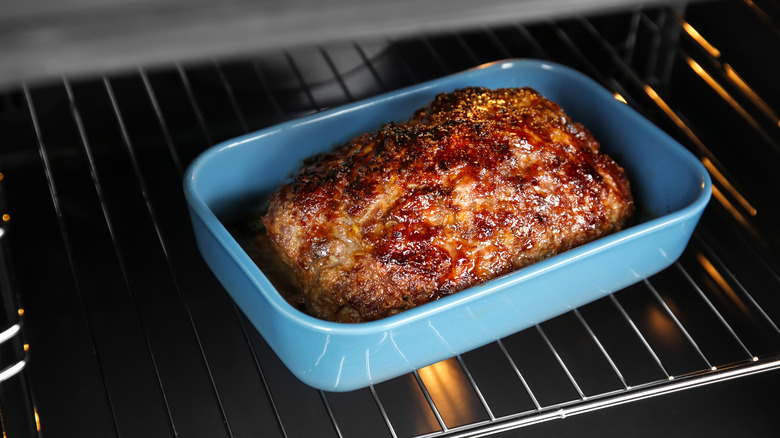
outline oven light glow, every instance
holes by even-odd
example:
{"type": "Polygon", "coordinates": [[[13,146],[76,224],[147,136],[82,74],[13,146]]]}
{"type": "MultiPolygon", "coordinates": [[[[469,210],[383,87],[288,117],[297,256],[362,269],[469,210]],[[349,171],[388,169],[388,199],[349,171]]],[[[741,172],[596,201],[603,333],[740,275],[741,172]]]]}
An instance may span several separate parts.
{"type": "Polygon", "coordinates": [[[23,316],[24,314],[24,310],[23,308],[19,308],[18,311],[17,310],[19,316],[23,316]]]}
{"type": "Polygon", "coordinates": [[[734,304],[737,308],[747,315],[751,313],[745,304],[717,269],[703,254],[700,253],[696,255],[697,259],[701,265],[719,287],[734,304]]]}
{"type": "Polygon", "coordinates": [[[712,194],[714,198],[718,200],[723,207],[744,227],[749,231],[755,235],[757,235],[757,231],[753,227],[740,212],[717,187],[718,186],[712,185],[712,194]]]}
{"type": "MultiPolygon", "coordinates": [[[[662,342],[677,351],[682,345],[684,341],[680,335],[677,327],[673,320],[664,312],[657,307],[649,307],[646,314],[646,318],[653,330],[654,335],[662,342]]],[[[673,312],[674,303],[668,303],[673,312]]]]}
{"type": "Polygon", "coordinates": [[[452,358],[447,360],[442,361],[429,366],[419,369],[418,373],[428,391],[441,412],[447,412],[457,417],[462,417],[467,418],[471,416],[470,407],[469,403],[463,403],[463,400],[468,400],[468,393],[472,388],[464,375],[461,367],[456,359],[452,358]]]}
{"type": "Polygon", "coordinates": [[[6,222],[10,221],[10,215],[8,214],[4,214],[2,215],[2,219],[5,223],[6,222]]]}
{"type": "Polygon", "coordinates": [[[746,120],[754,127],[759,130],[761,129],[760,125],[718,82],[697,63],[688,56],[687,62],[691,69],[705,81],[714,91],[746,120]]]}
{"type": "Polygon", "coordinates": [[[723,68],[729,78],[734,83],[741,89],[744,94],[748,96],[753,103],[758,107],[780,127],[780,118],[768,104],[756,93],[728,63],[724,63],[723,68]]]}
{"type": "Polygon", "coordinates": [[[2,181],[4,177],[3,173],[1,171],[0,173],[0,181],[2,181]]]}
{"type": "Polygon", "coordinates": [[[646,93],[659,107],[679,128],[685,132],[687,136],[695,142],[702,148],[706,149],[706,147],[703,143],[674,111],[660,96],[653,88],[648,85],[644,85],[644,89],[646,93]]]}
{"type": "MultiPolygon", "coordinates": [[[[671,120],[701,149],[710,153],[707,147],[675,112],[651,86],[645,84],[644,89],[646,93],[671,120]]],[[[713,197],[717,199],[736,220],[750,232],[755,235],[758,234],[756,230],[727,198],[713,185],[712,189],[713,197]]],[[[735,189],[731,194],[738,199],[744,199],[735,189]]],[[[755,210],[746,200],[744,205],[747,205],[748,211],[755,210]]],[[[706,165],[712,163],[708,160],[702,162],[706,165]]],[[[719,171],[713,176],[720,181],[718,177],[719,171]]],[[[727,190],[732,186],[729,184],[724,186],[727,190]]],[[[729,182],[724,178],[727,184],[729,182]]]]}
{"type": "MultiPolygon", "coordinates": [[[[694,142],[703,150],[709,153],[709,149],[704,144],[687,125],[665,101],[660,96],[651,86],[645,84],[644,89],[646,93],[673,122],[694,142]]],[[[755,215],[756,210],[720,173],[715,167],[712,162],[705,158],[702,162],[706,166],[709,164],[708,170],[716,170],[712,174],[734,198],[738,200],[742,206],[746,209],[749,214],[755,215]]],[[[757,233],[753,226],[749,223],[736,207],[713,185],[713,195],[734,218],[749,231],[755,235],[757,233]]],[[[694,71],[704,70],[697,64],[690,59],[689,64],[694,71]]],[[[705,75],[705,80],[708,75],[705,75]]]]}
{"type": "Polygon", "coordinates": [[[614,98],[619,101],[625,104],[627,104],[627,102],[625,98],[620,94],[616,92],[613,95],[614,98]]]}
{"type": "Polygon", "coordinates": [[[717,371],[717,366],[712,366],[711,369],[711,371],[717,371]]]}
{"type": "Polygon", "coordinates": [[[757,210],[745,199],[717,168],[708,157],[704,157],[701,161],[713,177],[718,180],[730,194],[735,197],[740,204],[751,216],[755,216],[757,214],[757,210]]]}
{"type": "Polygon", "coordinates": [[[700,33],[687,22],[683,22],[682,24],[685,31],[698,43],[709,53],[714,57],[718,59],[721,55],[721,52],[716,48],[709,43],[700,33]]]}

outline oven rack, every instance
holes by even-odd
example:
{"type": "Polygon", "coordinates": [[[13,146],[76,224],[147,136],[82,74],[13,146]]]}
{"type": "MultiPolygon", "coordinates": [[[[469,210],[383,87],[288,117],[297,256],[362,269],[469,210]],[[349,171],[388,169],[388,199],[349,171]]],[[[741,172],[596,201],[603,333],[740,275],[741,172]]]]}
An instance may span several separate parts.
{"type": "Polygon", "coordinates": [[[740,53],[719,40],[711,18],[725,12],[756,24],[745,38],[768,36],[769,51],[778,47],[770,2],[700,2],[687,7],[646,7],[604,15],[390,39],[371,39],[298,47],[233,59],[218,59],[45,83],[28,84],[3,92],[0,128],[7,143],[0,155],[5,178],[2,184],[14,213],[14,228],[4,235],[25,312],[24,337],[29,340],[28,367],[0,388],[19,377],[28,417],[21,426],[12,426],[6,414],[11,404],[2,399],[3,428],[16,427],[33,435],[69,433],[102,436],[387,436],[396,437],[483,436],[780,368],[780,278],[777,261],[778,234],[773,225],[780,217],[769,170],[780,161],[776,94],[740,53]],[[714,197],[682,258],[665,271],[603,299],[476,350],[389,381],[344,395],[311,389],[291,376],[210,274],[194,246],[181,189],[183,170],[198,153],[218,142],[289,119],[499,59],[520,57],[550,59],[587,73],[692,150],[713,175],[714,197]],[[745,139],[747,160],[730,147],[734,138],[745,139]]]}
{"type": "Polygon", "coordinates": [[[32,417],[30,409],[31,403],[29,396],[29,383],[23,373],[28,360],[26,352],[28,347],[22,334],[22,317],[24,312],[18,301],[12,282],[6,235],[11,227],[11,214],[5,201],[4,190],[4,181],[5,176],[0,168],[0,423],[4,432],[8,431],[4,424],[10,423],[5,418],[20,418],[11,422],[15,424],[26,424],[32,417]]]}
{"type": "Polygon", "coordinates": [[[26,364],[22,339],[21,318],[23,311],[17,304],[17,300],[12,288],[10,278],[10,269],[8,265],[6,251],[5,236],[10,225],[11,216],[5,201],[3,191],[3,184],[4,174],[0,170],[0,382],[7,380],[18,374],[26,364]]]}

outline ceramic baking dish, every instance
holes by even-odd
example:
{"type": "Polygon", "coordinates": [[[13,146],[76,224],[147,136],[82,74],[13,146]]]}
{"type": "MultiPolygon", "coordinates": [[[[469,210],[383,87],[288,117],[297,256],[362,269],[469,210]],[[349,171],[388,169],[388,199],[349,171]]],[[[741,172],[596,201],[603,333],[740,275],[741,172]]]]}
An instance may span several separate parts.
{"type": "Polygon", "coordinates": [[[346,391],[381,382],[494,341],[599,298],[648,277],[673,263],[683,251],[710,197],[711,182],[705,169],[691,153],[596,83],[577,71],[552,63],[533,60],[504,60],[275,126],[211,147],[193,162],[186,173],[184,188],[199,249],[214,274],[286,366],[302,381],[321,390],[346,391]],[[430,101],[436,94],[467,86],[506,87],[531,86],[558,104],[574,119],[590,129],[606,151],[626,169],[640,212],[637,224],[627,229],[459,293],[379,321],[354,324],[328,322],[311,317],[288,304],[265,275],[263,267],[255,264],[225,226],[256,206],[297,171],[305,158],[328,150],[362,132],[373,130],[388,122],[406,120],[415,109],[430,101]]]}

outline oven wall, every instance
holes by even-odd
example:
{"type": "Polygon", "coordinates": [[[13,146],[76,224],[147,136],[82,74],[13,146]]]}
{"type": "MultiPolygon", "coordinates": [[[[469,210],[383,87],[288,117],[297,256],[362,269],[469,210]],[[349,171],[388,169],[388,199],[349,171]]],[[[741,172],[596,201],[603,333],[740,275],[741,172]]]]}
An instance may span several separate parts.
{"type": "Polygon", "coordinates": [[[93,0],[43,1],[5,0],[0,6],[0,86],[23,81],[50,79],[62,74],[82,74],[200,59],[216,56],[244,55],[265,49],[296,46],[309,43],[372,36],[394,37],[418,32],[453,31],[479,25],[546,20],[571,15],[629,8],[636,5],[660,3],[656,0],[488,0],[484,1],[464,0],[447,1],[435,0],[227,0],[213,1],[191,0],[123,0],[101,1],[93,0]]]}

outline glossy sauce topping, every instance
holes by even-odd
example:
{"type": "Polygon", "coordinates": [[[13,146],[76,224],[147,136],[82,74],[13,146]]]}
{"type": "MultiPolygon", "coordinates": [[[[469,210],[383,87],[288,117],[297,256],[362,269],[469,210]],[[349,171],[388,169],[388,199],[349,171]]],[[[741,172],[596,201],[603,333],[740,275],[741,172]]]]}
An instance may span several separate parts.
{"type": "Polygon", "coordinates": [[[357,309],[363,319],[374,319],[444,296],[579,245],[622,227],[634,208],[624,171],[599,150],[599,145],[586,129],[570,121],[558,106],[529,89],[493,90],[470,88],[439,96],[404,124],[389,124],[376,132],[360,136],[302,172],[273,197],[266,223],[284,260],[296,270],[309,296],[333,308],[322,313],[338,312],[343,308],[357,309]]]}

